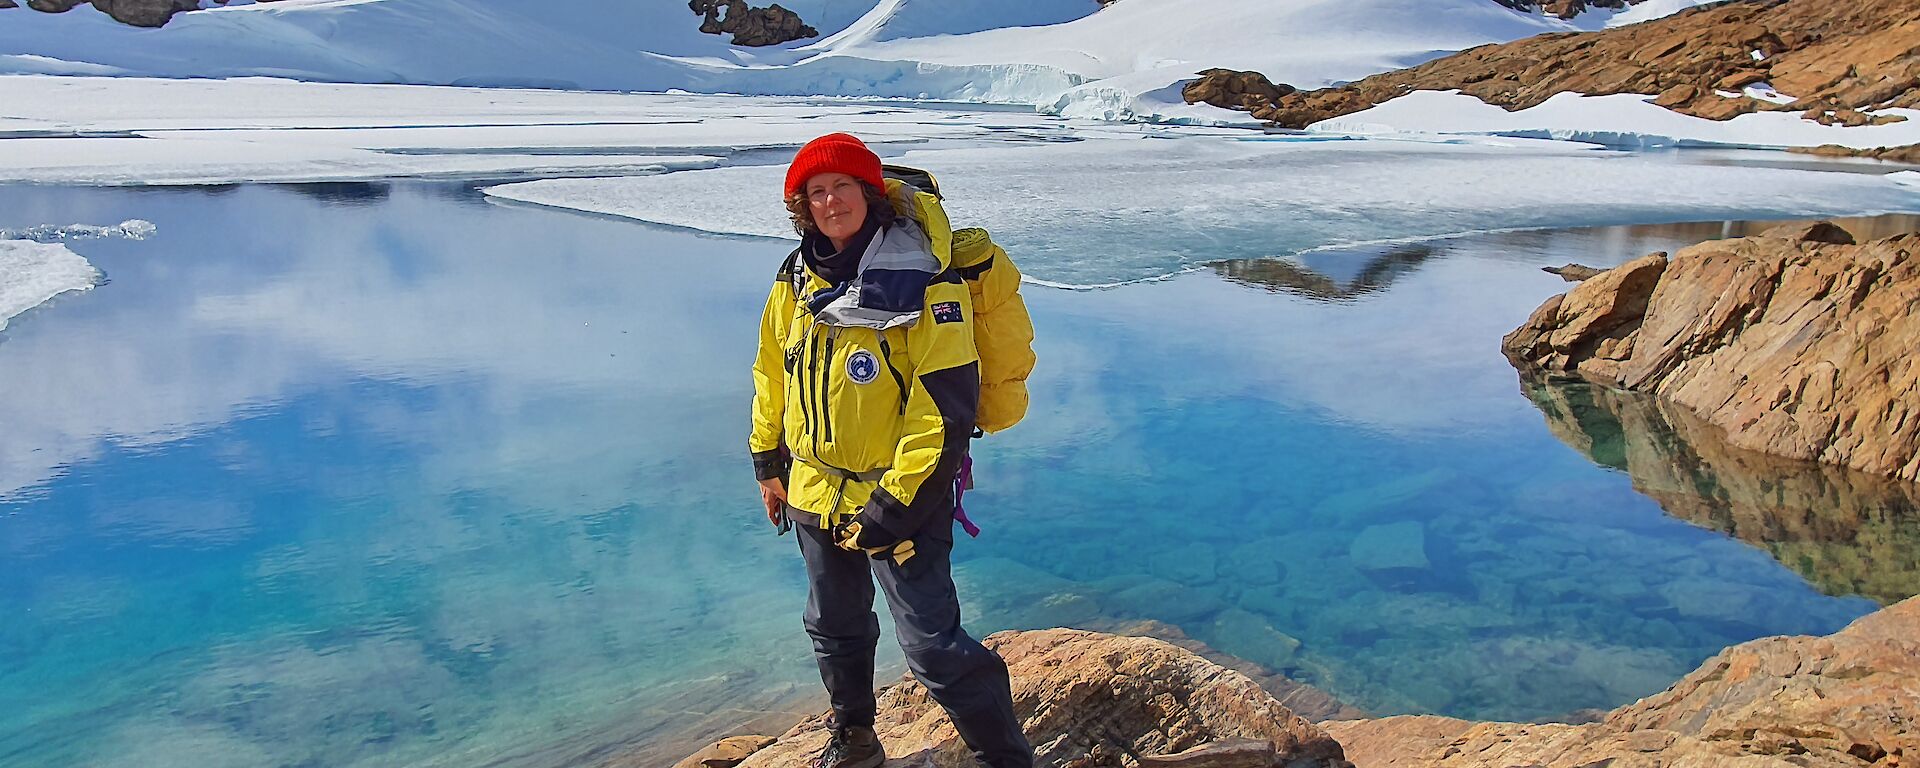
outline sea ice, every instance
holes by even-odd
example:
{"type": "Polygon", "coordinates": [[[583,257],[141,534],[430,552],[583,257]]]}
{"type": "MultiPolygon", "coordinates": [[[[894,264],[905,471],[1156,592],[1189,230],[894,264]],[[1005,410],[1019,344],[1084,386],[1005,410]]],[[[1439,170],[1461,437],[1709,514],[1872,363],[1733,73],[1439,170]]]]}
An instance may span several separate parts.
{"type": "Polygon", "coordinates": [[[1541,137],[1637,148],[1658,147],[1710,147],[1782,148],[1836,144],[1858,148],[1920,144],[1920,110],[1890,109],[1875,112],[1907,117],[1905,121],[1886,125],[1853,127],[1829,126],[1801,118],[1799,113],[1767,112],[1744,114],[1723,122],[1694,117],[1653,105],[1652,96],[1625,94],[1594,96],[1561,92],[1538,106],[1512,112],[1456,91],[1417,91],[1357,113],[1314,123],[1309,131],[1377,134],[1398,132],[1541,137]]]}
{"type": "Polygon", "coordinates": [[[47,242],[107,238],[123,238],[131,240],[144,240],[156,232],[157,228],[153,223],[140,219],[131,219],[112,226],[79,224],[65,225],[39,225],[22,228],[0,228],[0,240],[31,240],[39,242],[47,242]]]}
{"type": "MultiPolygon", "coordinates": [[[[955,226],[987,226],[1035,280],[1082,288],[1156,278],[1216,260],[1289,255],[1324,245],[1491,230],[1736,218],[1759,218],[1920,211],[1920,197],[1913,189],[1870,175],[1678,162],[1674,157],[1612,152],[1568,143],[1454,139],[1454,143],[1378,140],[1327,141],[1317,136],[1280,136],[1251,140],[1169,136],[1095,137],[1080,142],[911,151],[893,161],[932,170],[939,178],[955,226]]],[[[728,234],[793,238],[778,197],[783,167],[758,166],[682,172],[648,177],[544,180],[488,188],[494,197],[622,216],[662,224],[728,234]]]]}
{"type": "Polygon", "coordinates": [[[100,272],[83,257],[61,244],[5,239],[0,241],[0,331],[7,327],[9,319],[62,293],[91,289],[101,278],[100,272]]]}

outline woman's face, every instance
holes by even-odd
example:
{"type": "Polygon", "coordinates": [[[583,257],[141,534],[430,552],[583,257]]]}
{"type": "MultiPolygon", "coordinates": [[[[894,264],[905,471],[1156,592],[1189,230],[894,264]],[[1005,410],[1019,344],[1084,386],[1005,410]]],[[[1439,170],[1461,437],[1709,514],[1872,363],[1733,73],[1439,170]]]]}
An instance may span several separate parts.
{"type": "Polygon", "coordinates": [[[852,176],[842,173],[822,173],[814,176],[807,181],[805,188],[813,221],[821,233],[832,241],[837,249],[860,229],[866,219],[867,205],[861,183],[852,176]]]}

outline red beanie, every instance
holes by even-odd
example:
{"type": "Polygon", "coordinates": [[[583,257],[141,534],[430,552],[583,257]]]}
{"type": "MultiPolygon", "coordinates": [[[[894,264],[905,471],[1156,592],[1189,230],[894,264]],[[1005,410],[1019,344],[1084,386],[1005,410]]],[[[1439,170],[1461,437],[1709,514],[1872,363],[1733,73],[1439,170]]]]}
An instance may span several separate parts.
{"type": "Polygon", "coordinates": [[[812,140],[799,150],[786,173],[785,190],[788,197],[801,191],[809,179],[821,173],[843,173],[865,182],[881,190],[885,189],[880,159],[858,138],[848,133],[831,133],[812,140]]]}

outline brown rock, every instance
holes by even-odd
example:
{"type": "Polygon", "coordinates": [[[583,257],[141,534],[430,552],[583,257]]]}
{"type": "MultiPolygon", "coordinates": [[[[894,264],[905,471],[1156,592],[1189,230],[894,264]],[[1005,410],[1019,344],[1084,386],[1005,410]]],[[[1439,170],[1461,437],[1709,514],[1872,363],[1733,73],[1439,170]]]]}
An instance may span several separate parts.
{"type": "Polygon", "coordinates": [[[1728,443],[1740,448],[1835,464],[1910,481],[1920,479],[1920,338],[1920,260],[1915,254],[1920,235],[1903,235],[1858,245],[1839,244],[1831,229],[1815,227],[1795,237],[1755,237],[1707,242],[1685,249],[1670,260],[1647,257],[1601,275],[1548,302],[1503,342],[1503,350],[1518,367],[1576,374],[1596,383],[1651,393],[1689,409],[1727,432],[1728,443]]]}
{"type": "Polygon", "coordinates": [[[1765,81],[1767,74],[1762,70],[1742,70],[1726,76],[1717,81],[1713,86],[1715,90],[1737,91],[1749,85],[1765,81]]]}
{"type": "Polygon", "coordinates": [[[691,12],[705,16],[699,31],[708,34],[732,34],[732,45],[759,47],[818,36],[817,30],[805,24],[797,14],[777,4],[762,8],[750,8],[745,0],[688,0],[691,12]]]}
{"type": "MultiPolygon", "coordinates": [[[[1802,112],[1817,106],[1858,111],[1920,104],[1920,5],[1908,0],[1854,0],[1838,4],[1825,0],[1739,0],[1684,11],[1661,19],[1594,32],[1541,35],[1509,43],[1474,48],[1412,68],[1376,75],[1341,87],[1289,94],[1270,110],[1267,118],[1290,129],[1365,109],[1415,90],[1457,90],[1511,110],[1532,107],[1559,93],[1610,94],[1659,94],[1661,105],[1696,116],[1721,120],[1754,111],[1780,108],[1751,98],[1716,98],[1713,89],[1731,90],[1763,80],[1804,102],[1795,107],[1802,112]],[[1693,98],[1684,98],[1683,84],[1701,89],[1693,98]]],[[[1541,6],[1533,0],[1497,0],[1506,6],[1527,10],[1541,6]]]]}
{"type": "Polygon", "coordinates": [[[757,751],[773,743],[775,739],[769,736],[752,735],[729,737],[715,742],[676,763],[673,768],[733,768],[757,751]]]}
{"type": "Polygon", "coordinates": [[[1223,108],[1252,112],[1263,109],[1270,109],[1278,99],[1297,90],[1290,85],[1272,83],[1261,72],[1241,71],[1215,68],[1202,71],[1198,79],[1184,86],[1182,90],[1183,98],[1187,104],[1204,103],[1223,108]]]}
{"type": "Polygon", "coordinates": [[[1505,338],[1503,345],[1510,358],[1537,361],[1550,370],[1570,370],[1587,361],[1602,342],[1626,337],[1638,330],[1648,302],[1668,263],[1666,253],[1657,252],[1601,273],[1583,282],[1556,301],[1543,305],[1526,324],[1505,338]]]}
{"type": "Polygon", "coordinates": [[[1691,102],[1700,96],[1701,92],[1699,87],[1689,84],[1683,84],[1671,87],[1660,93],[1653,103],[1658,106],[1673,108],[1681,106],[1691,102]]]}
{"type": "Polygon", "coordinates": [[[9,9],[18,7],[17,3],[13,0],[0,0],[0,9],[9,9]]]}
{"type": "Polygon", "coordinates": [[[1604,721],[1588,725],[1479,723],[1428,717],[1401,717],[1323,724],[1329,734],[1341,740],[1356,763],[1371,768],[1427,767],[1456,768],[1507,768],[1515,766],[1729,766],[1823,768],[1893,767],[1920,751],[1920,690],[1911,683],[1920,677],[1920,597],[1876,612],[1829,637],[1775,637],[1750,642],[1725,650],[1664,692],[1611,712],[1604,721]]]}
{"type": "Polygon", "coordinates": [[[198,0],[92,0],[92,4],[99,10],[119,21],[134,26],[154,28],[163,26],[177,13],[198,9],[198,0]]]}
{"type": "MultiPolygon", "coordinates": [[[[1337,742],[1283,706],[1250,679],[1159,640],[1057,629],[1025,632],[999,632],[986,640],[1007,662],[1012,678],[1015,709],[1036,752],[1038,765],[1095,767],[1137,764],[1140,757],[1173,755],[1227,739],[1247,739],[1273,750],[1270,765],[1347,767],[1337,742]]],[[[946,717],[919,683],[909,678],[881,690],[876,729],[891,758],[888,766],[964,764],[964,748],[946,717]]],[[[819,750],[827,739],[825,714],[803,722],[740,764],[741,768],[797,768],[819,750]]],[[[1244,755],[1245,745],[1226,752],[1244,755]]]]}
{"type": "MultiPolygon", "coordinates": [[[[91,0],[91,4],[98,10],[123,23],[144,27],[161,27],[176,13],[198,9],[198,0],[91,0]]],[[[62,13],[87,3],[89,0],[27,0],[27,6],[36,10],[53,13],[62,13]]]]}
{"type": "Polygon", "coordinates": [[[1558,267],[1543,267],[1542,270],[1559,276],[1568,282],[1581,282],[1601,274],[1603,270],[1588,266],[1575,263],[1571,263],[1558,267]]]}

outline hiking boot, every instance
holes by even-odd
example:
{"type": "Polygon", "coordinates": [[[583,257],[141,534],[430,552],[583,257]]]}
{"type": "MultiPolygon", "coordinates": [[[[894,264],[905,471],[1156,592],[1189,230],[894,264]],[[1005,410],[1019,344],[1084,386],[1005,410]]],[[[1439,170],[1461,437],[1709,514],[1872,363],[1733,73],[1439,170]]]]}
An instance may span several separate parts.
{"type": "Polygon", "coordinates": [[[868,727],[851,726],[834,728],[827,744],[815,761],[810,764],[810,768],[879,768],[885,761],[885,754],[874,730],[868,727]]]}

